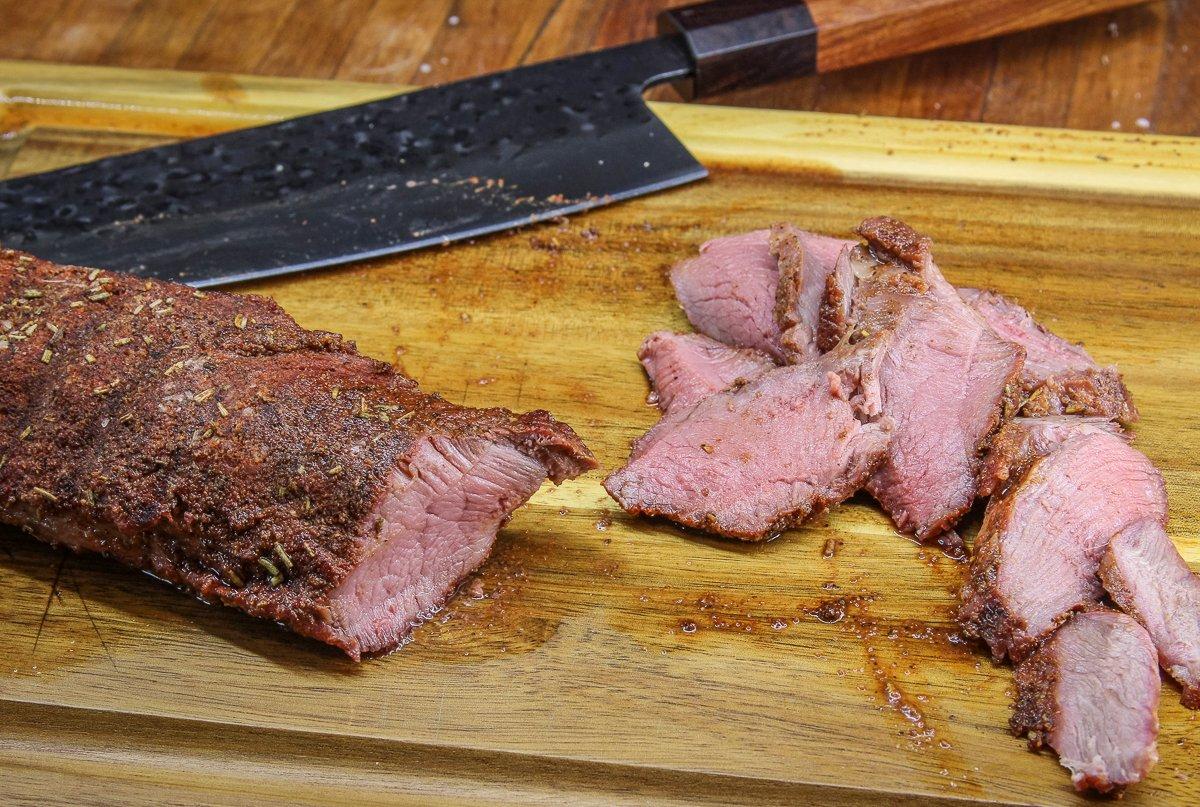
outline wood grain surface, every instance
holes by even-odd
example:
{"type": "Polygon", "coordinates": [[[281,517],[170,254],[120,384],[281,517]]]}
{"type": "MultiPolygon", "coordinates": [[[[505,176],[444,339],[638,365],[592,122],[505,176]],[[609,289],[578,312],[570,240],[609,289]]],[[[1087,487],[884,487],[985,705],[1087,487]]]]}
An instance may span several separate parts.
{"type": "MultiPolygon", "coordinates": [[[[652,35],[657,11],[684,3],[673,0],[220,0],[0,0],[0,58],[411,84],[430,84],[652,35]]],[[[1200,49],[1200,0],[1164,0],[1033,31],[859,68],[717,96],[718,104],[1109,130],[1200,134],[1200,72],[1194,64],[1200,49]]],[[[666,100],[674,90],[660,89],[655,95],[666,100]]],[[[829,0],[839,7],[861,4],[829,0]]]]}
{"type": "MultiPolygon", "coordinates": [[[[450,803],[1077,804],[1066,773],[1049,754],[1032,754],[1006,731],[1013,677],[960,638],[949,616],[963,568],[898,536],[878,509],[859,497],[815,524],[758,547],[708,539],[617,512],[594,473],[556,489],[547,487],[509,523],[477,578],[400,653],[359,665],[265,623],[198,602],[99,558],[64,554],[10,531],[0,531],[0,796],[5,803],[450,803]]],[[[1171,532],[1192,567],[1200,567],[1200,470],[1196,462],[1200,376],[1200,145],[1187,139],[662,104],[655,110],[714,172],[709,181],[571,219],[459,246],[238,288],[272,295],[305,326],[339,331],[457,402],[550,409],[576,426],[608,469],[625,459],[630,441],[656,420],[634,352],[646,332],[687,326],[669,291],[667,267],[707,238],[786,218],[825,232],[844,233],[868,213],[898,214],[935,238],[940,261],[953,282],[993,287],[1029,305],[1042,321],[1122,368],[1144,416],[1135,443],[1163,469],[1171,499],[1171,532]]],[[[154,143],[374,97],[378,85],[0,63],[0,176],[38,171],[154,143]]],[[[1159,766],[1125,797],[1131,805],[1191,805],[1200,801],[1200,722],[1164,684],[1159,766]]]]}
{"type": "Polygon", "coordinates": [[[1017,31],[1040,28],[1060,22],[1116,10],[1134,4],[1115,0],[993,0],[985,4],[973,0],[806,0],[820,34],[817,64],[821,73],[966,43],[1017,31]]]}

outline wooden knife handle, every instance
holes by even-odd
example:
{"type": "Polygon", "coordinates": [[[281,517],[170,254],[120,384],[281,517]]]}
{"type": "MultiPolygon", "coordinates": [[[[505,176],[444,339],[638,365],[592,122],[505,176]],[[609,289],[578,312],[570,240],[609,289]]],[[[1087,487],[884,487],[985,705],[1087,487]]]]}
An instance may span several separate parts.
{"type": "Polygon", "coordinates": [[[1145,0],[806,0],[713,0],[662,12],[659,18],[659,32],[683,36],[695,63],[695,75],[689,84],[681,87],[687,97],[698,97],[790,76],[835,70],[1045,25],[1139,3],[1145,0]]]}

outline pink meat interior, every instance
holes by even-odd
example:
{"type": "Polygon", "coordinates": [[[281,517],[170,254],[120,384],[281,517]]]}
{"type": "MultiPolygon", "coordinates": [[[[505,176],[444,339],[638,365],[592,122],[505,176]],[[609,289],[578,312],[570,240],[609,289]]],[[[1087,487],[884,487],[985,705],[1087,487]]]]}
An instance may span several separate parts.
{"type": "Polygon", "coordinates": [[[1121,608],[1136,616],[1149,632],[1157,647],[1163,668],[1184,688],[1184,703],[1191,708],[1200,708],[1200,577],[1193,573],[1159,522],[1154,520],[1146,520],[1130,526],[1112,540],[1102,566],[1102,578],[1106,588],[1121,608]]]}
{"type": "MultiPolygon", "coordinates": [[[[1003,555],[997,581],[1011,612],[1023,621],[1026,634],[1032,638],[1048,633],[1065,612],[1099,598],[1101,591],[1097,574],[1102,556],[1111,537],[1131,523],[1148,518],[1162,523],[1166,517],[1166,496],[1161,477],[1147,458],[1119,437],[1099,432],[1074,437],[1033,467],[1017,489],[1012,492],[1012,513],[1003,526],[1003,555]]],[[[990,520],[985,516],[985,531],[994,528],[990,520]]]]}
{"type": "Polygon", "coordinates": [[[779,326],[775,319],[774,309],[779,280],[777,263],[770,250],[768,229],[715,239],[703,244],[698,256],[682,262],[671,270],[671,279],[678,299],[690,321],[697,331],[728,345],[762,350],[782,359],[779,344],[779,326]]]}
{"type": "Polygon", "coordinates": [[[509,446],[484,440],[437,438],[421,440],[409,455],[407,467],[393,470],[387,492],[366,524],[367,556],[329,597],[336,629],[365,654],[390,649],[403,641],[414,627],[439,609],[461,580],[486,560],[502,521],[536,491],[547,475],[544,466],[509,446]]]}
{"type": "Polygon", "coordinates": [[[1086,783],[1119,786],[1139,781],[1156,761],[1157,712],[1160,684],[1154,649],[1144,630],[1128,616],[1106,610],[1077,615],[1056,634],[1051,649],[1057,660],[1058,680],[1054,695],[1059,710],[1049,739],[1078,786],[1086,783]]]}

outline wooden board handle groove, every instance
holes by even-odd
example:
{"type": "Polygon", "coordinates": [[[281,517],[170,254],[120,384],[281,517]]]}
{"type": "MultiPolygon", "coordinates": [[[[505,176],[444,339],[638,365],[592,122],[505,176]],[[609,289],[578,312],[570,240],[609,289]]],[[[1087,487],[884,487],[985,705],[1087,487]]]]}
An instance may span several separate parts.
{"type": "Polygon", "coordinates": [[[695,76],[682,90],[689,98],[767,82],[783,77],[835,70],[1060,22],[1103,11],[1139,4],[1145,0],[806,0],[713,0],[663,12],[659,18],[660,32],[682,35],[695,63],[695,76]]]}

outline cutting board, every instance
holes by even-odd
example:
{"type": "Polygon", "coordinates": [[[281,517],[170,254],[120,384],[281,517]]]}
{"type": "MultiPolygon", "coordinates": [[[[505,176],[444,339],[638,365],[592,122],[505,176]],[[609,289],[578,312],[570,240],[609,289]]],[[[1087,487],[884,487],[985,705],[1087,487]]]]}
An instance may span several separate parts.
{"type": "MultiPolygon", "coordinates": [[[[268,624],[193,599],[102,559],[64,554],[11,531],[0,532],[0,790],[8,802],[343,803],[541,802],[546,803],[1076,803],[1066,771],[1007,732],[1013,676],[960,638],[950,616],[964,568],[899,536],[870,501],[858,497],[812,525],[758,546],[715,540],[623,515],[605,495],[600,472],[540,493],[504,527],[492,557],[470,584],[399,653],[359,664],[268,624]]],[[[1200,372],[1200,143],[1180,139],[663,104],[655,109],[713,173],[706,182],[563,221],[461,245],[237,288],[272,296],[306,327],[338,331],[456,402],[548,409],[575,426],[610,470],[656,417],[634,350],[653,329],[687,327],[667,284],[667,268],[706,239],[787,219],[824,232],[844,234],[867,214],[896,214],[936,239],[938,259],[953,282],[997,288],[1029,306],[1043,322],[1122,368],[1144,415],[1135,442],[1163,470],[1172,501],[1171,534],[1192,566],[1200,569],[1200,471],[1196,458],[1200,372]]],[[[378,97],[384,86],[0,63],[0,175],[39,171],[134,148],[378,97]]],[[[1169,683],[1163,686],[1159,766],[1125,797],[1130,804],[1200,804],[1200,724],[1169,683]]]]}

